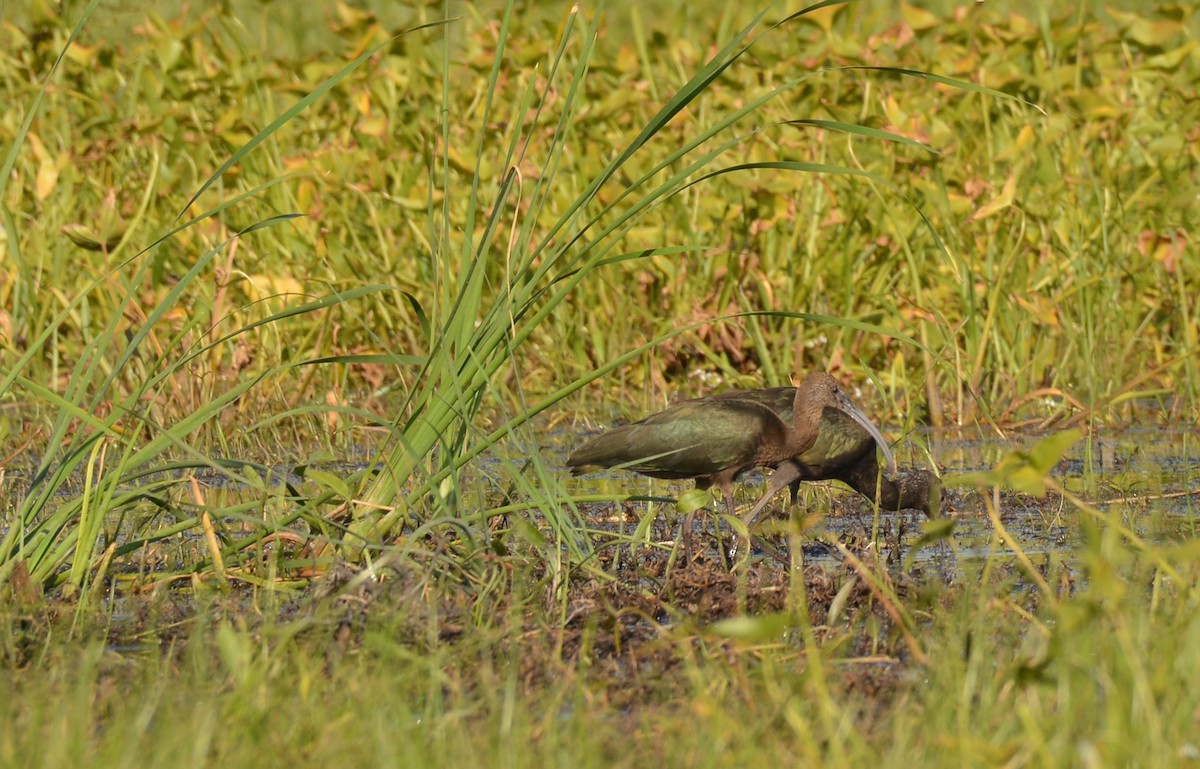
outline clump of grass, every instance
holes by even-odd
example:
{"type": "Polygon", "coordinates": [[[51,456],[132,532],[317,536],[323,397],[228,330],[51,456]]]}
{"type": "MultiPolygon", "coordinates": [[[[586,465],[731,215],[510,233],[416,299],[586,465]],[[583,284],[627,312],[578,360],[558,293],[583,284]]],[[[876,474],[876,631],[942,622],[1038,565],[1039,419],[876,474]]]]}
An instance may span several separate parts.
{"type": "MultiPolygon", "coordinates": [[[[155,335],[156,328],[170,313],[177,313],[186,293],[209,271],[216,256],[237,241],[295,216],[278,215],[249,226],[202,254],[153,307],[139,304],[138,288],[146,282],[153,262],[146,255],[180,233],[231,208],[257,191],[251,190],[170,229],[141,252],[106,267],[33,335],[0,381],[0,395],[27,395],[52,406],[54,414],[41,457],[30,471],[30,481],[0,542],[0,582],[17,570],[38,585],[63,588],[73,596],[100,582],[114,558],[188,530],[203,528],[210,544],[210,566],[223,581],[222,554],[207,509],[190,516],[171,491],[188,483],[177,473],[209,469],[258,490],[264,498],[272,494],[264,479],[235,472],[246,464],[209,458],[190,443],[195,431],[218,420],[221,412],[262,381],[306,361],[284,363],[231,379],[223,388],[200,394],[190,414],[165,414],[143,405],[154,402],[160,392],[188,389],[185,381],[212,373],[212,362],[241,337],[287,318],[323,310],[380,290],[370,285],[295,305],[228,330],[218,328],[230,318],[215,319],[212,326],[203,327],[203,317],[191,316],[164,341],[155,335]],[[71,317],[108,288],[110,281],[119,285],[117,304],[65,376],[62,394],[38,381],[36,361],[49,350],[71,317]],[[147,502],[187,519],[129,543],[125,512],[147,502]],[[139,317],[140,327],[119,333],[124,316],[139,317]],[[82,474],[82,492],[67,488],[70,480],[82,474]],[[169,460],[174,451],[187,457],[183,462],[169,460]],[[176,417],[169,425],[158,421],[166,415],[176,417]]],[[[336,76],[307,96],[238,151],[191,197],[177,218],[240,159],[337,82],[336,76]]],[[[21,140],[30,130],[46,89],[43,83],[17,136],[21,140]]],[[[62,49],[68,51],[97,4],[88,5],[62,49]]],[[[6,156],[0,199],[17,155],[14,147],[6,156]]],[[[104,252],[110,244],[94,242],[72,229],[76,241],[104,252]]],[[[343,74],[367,59],[365,54],[343,69],[343,74]]],[[[208,319],[216,317],[220,301],[209,307],[208,319]]],[[[111,247],[119,251],[125,237],[111,247]]]]}

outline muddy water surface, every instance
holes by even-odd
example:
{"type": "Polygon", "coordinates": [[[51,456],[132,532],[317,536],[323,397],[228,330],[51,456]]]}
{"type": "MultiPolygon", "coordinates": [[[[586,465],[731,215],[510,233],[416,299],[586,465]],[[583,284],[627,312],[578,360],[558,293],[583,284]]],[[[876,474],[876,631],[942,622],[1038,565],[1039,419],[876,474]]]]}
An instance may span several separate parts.
{"type": "MultiPolygon", "coordinates": [[[[1122,523],[1150,542],[1166,544],[1200,537],[1200,430],[1143,426],[1117,431],[1101,431],[1074,444],[1051,475],[1069,491],[1104,513],[1119,515],[1122,523]]],[[[971,559],[1011,549],[999,540],[988,517],[985,491],[953,484],[957,474],[993,469],[1009,452],[1030,450],[1046,433],[1005,435],[942,431],[912,435],[898,442],[897,458],[902,468],[936,464],[947,485],[943,511],[954,518],[953,557],[971,559]]],[[[912,512],[875,514],[870,503],[837,482],[805,484],[795,516],[814,511],[824,513],[824,520],[805,544],[806,562],[835,557],[828,541],[874,541],[905,556],[921,534],[922,515],[912,512]]],[[[998,512],[1009,536],[1030,556],[1058,554],[1069,559],[1086,533],[1077,508],[1053,492],[1042,498],[1006,491],[1000,494],[998,512]]],[[[567,482],[572,493],[623,493],[673,497],[691,488],[688,482],[651,481],[631,473],[617,471],[594,474],[567,482]]],[[[642,502],[615,515],[611,505],[590,506],[587,512],[598,529],[629,527],[629,518],[644,515],[649,507],[642,502]]],[[[678,535],[678,517],[670,504],[659,504],[654,534],[669,539],[678,535]]],[[[760,473],[749,473],[737,484],[738,505],[745,505],[761,493],[763,481],[760,473]]],[[[777,557],[784,538],[764,536],[755,549],[756,557],[777,557]]],[[[786,493],[780,493],[770,508],[775,513],[762,529],[778,529],[788,506],[786,493]]],[[[947,558],[947,542],[920,550],[917,561],[938,562],[947,558]]],[[[715,517],[700,523],[711,531],[715,517]]]]}

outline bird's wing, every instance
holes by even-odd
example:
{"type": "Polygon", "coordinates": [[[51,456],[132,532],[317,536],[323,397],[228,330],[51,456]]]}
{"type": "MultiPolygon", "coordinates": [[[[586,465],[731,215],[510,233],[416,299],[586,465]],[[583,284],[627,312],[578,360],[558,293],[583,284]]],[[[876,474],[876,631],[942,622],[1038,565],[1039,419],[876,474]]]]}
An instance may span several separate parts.
{"type": "Polygon", "coordinates": [[[710,475],[732,468],[741,469],[751,463],[764,436],[786,429],[771,410],[759,404],[730,400],[698,399],[684,402],[632,424],[609,431],[575,452],[567,462],[573,467],[594,466],[612,467],[619,465],[627,469],[655,476],[685,478],[710,475]]]}

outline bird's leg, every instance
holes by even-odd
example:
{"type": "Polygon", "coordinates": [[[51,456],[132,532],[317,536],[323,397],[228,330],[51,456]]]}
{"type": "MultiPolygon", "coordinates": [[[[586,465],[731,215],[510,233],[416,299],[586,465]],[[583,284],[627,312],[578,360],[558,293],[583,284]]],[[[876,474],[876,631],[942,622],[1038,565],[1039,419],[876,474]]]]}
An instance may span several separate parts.
{"type": "MultiPolygon", "coordinates": [[[[802,474],[800,466],[796,463],[791,461],[786,461],[777,467],[772,474],[766,491],[753,507],[742,519],[747,531],[747,550],[749,550],[749,532],[762,510],[782,487],[791,485],[792,501],[795,502],[802,474]]],[[[731,562],[736,560],[738,545],[736,540],[729,550],[729,557],[731,562]]]]}
{"type": "MultiPolygon", "coordinates": [[[[694,523],[697,510],[693,509],[685,517],[683,525],[682,537],[684,560],[685,564],[690,564],[693,551],[694,527],[694,523]]],[[[710,488],[712,480],[704,478],[697,478],[695,481],[695,488],[699,490],[706,490],[710,488]]]]}
{"type": "Polygon", "coordinates": [[[684,562],[686,564],[690,564],[692,556],[694,522],[695,518],[696,510],[693,510],[685,516],[682,535],[684,562]]]}
{"type": "Polygon", "coordinates": [[[742,519],[747,529],[753,526],[762,510],[778,491],[791,484],[792,500],[793,504],[797,498],[799,484],[802,474],[799,465],[791,461],[786,461],[777,467],[773,472],[769,481],[767,490],[754,506],[742,519]]]}
{"type": "MultiPolygon", "coordinates": [[[[733,492],[732,479],[725,481],[722,485],[728,515],[732,518],[736,516],[736,506],[733,492]]],[[[720,553],[725,554],[725,548],[723,538],[718,521],[717,532],[717,545],[720,553]]]]}
{"type": "MultiPolygon", "coordinates": [[[[737,512],[733,493],[732,478],[717,478],[715,479],[697,479],[696,488],[704,490],[708,489],[715,483],[721,490],[727,509],[728,514],[732,516],[737,512]]],[[[684,529],[682,537],[685,559],[689,564],[694,554],[693,548],[694,534],[694,523],[697,510],[693,510],[686,515],[684,523],[684,529]]]]}

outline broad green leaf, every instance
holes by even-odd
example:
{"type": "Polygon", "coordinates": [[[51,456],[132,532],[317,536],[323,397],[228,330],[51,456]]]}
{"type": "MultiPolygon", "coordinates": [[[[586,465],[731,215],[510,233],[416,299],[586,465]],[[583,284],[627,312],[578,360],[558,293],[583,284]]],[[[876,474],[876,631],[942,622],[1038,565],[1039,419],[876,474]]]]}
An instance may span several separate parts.
{"type": "Polygon", "coordinates": [[[676,503],[676,510],[682,514],[687,514],[708,506],[712,501],[712,497],[708,490],[698,489],[692,489],[678,496],[676,503]]]}
{"type": "Polygon", "coordinates": [[[1044,475],[1050,472],[1062,458],[1068,448],[1079,440],[1082,436],[1082,431],[1078,429],[1070,429],[1047,437],[1038,442],[1029,452],[1029,461],[1034,470],[1044,475]]]}

